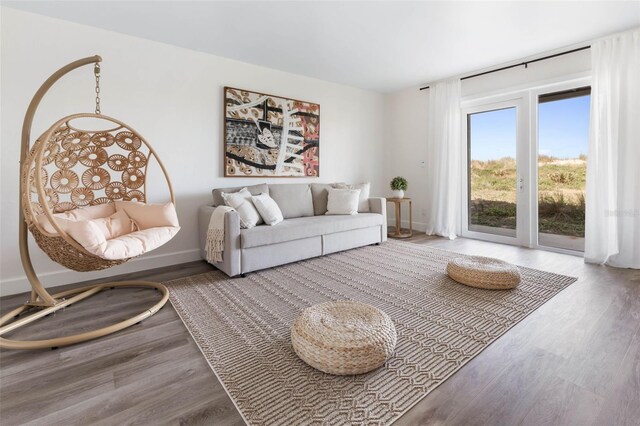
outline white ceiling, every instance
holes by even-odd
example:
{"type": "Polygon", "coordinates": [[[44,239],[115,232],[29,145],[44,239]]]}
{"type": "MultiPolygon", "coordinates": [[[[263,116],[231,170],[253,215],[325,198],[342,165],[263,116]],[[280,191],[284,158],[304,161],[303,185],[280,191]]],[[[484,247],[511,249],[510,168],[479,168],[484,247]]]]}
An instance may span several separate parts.
{"type": "Polygon", "coordinates": [[[276,69],[376,91],[387,92],[476,70],[581,42],[640,25],[640,1],[554,2],[326,2],[316,1],[294,2],[206,2],[168,1],[160,2],[50,1],[22,2],[2,1],[3,5],[175,45],[276,69]]]}

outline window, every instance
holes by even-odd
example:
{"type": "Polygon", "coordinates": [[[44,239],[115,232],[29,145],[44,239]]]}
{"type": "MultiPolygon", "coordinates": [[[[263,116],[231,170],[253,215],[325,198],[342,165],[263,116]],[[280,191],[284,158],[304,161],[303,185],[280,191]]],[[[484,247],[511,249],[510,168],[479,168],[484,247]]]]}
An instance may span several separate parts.
{"type": "Polygon", "coordinates": [[[575,89],[539,95],[538,100],[538,221],[539,245],[580,250],[584,250],[585,208],[586,168],[587,161],[590,103],[590,87],[583,87],[575,89]]]}
{"type": "Polygon", "coordinates": [[[517,216],[516,201],[516,183],[517,179],[516,162],[516,107],[509,107],[501,109],[479,112],[468,114],[468,141],[469,211],[468,221],[470,229],[498,234],[515,236],[517,216]]]}
{"type": "Polygon", "coordinates": [[[587,161],[590,103],[590,89],[583,79],[514,93],[464,102],[463,113],[466,118],[463,130],[467,142],[464,157],[466,179],[463,189],[463,201],[462,236],[533,247],[549,247],[555,249],[582,251],[584,247],[586,166],[587,161]]]}

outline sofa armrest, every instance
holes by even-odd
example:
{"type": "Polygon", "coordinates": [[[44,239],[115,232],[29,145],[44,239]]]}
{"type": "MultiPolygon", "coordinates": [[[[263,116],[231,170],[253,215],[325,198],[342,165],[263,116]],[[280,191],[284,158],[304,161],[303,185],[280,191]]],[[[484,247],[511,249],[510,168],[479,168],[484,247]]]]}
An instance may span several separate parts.
{"type": "Polygon", "coordinates": [[[370,211],[373,213],[377,213],[382,215],[381,238],[381,242],[387,241],[387,219],[386,198],[378,197],[380,198],[369,198],[370,211]]]}
{"type": "MultiPolygon", "coordinates": [[[[219,263],[211,263],[231,277],[241,273],[240,238],[240,221],[238,213],[234,211],[225,213],[225,237],[224,244],[223,261],[219,263]]],[[[202,258],[206,260],[206,241],[208,228],[211,216],[216,207],[210,206],[202,206],[199,210],[199,215],[198,219],[199,225],[199,233],[200,249],[202,258]]]]}

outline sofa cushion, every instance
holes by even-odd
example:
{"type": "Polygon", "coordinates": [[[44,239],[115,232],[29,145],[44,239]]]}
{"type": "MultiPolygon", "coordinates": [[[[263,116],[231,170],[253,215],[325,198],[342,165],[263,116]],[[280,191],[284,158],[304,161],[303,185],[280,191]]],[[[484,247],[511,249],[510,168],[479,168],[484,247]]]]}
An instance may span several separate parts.
{"type": "Polygon", "coordinates": [[[269,186],[269,194],[279,206],[282,212],[284,219],[312,216],[314,215],[314,211],[310,185],[308,184],[274,184],[269,186]]]}
{"type": "Polygon", "coordinates": [[[244,188],[247,188],[251,195],[258,195],[262,193],[269,194],[269,189],[268,184],[264,183],[251,186],[243,186],[224,188],[218,188],[212,190],[213,200],[213,207],[221,206],[225,205],[224,199],[222,197],[221,193],[232,193],[237,192],[244,188]]]}
{"type": "Polygon", "coordinates": [[[244,228],[251,228],[264,222],[258,211],[252,201],[252,194],[245,188],[237,192],[227,193],[224,192],[221,194],[227,206],[234,208],[238,213],[240,217],[241,227],[244,228]]]}
{"type": "Polygon", "coordinates": [[[166,226],[162,227],[155,227],[130,233],[107,241],[103,244],[91,247],[85,247],[85,249],[98,257],[109,260],[117,260],[135,257],[150,251],[164,244],[173,238],[181,228],[179,227],[166,226]]]}
{"type": "Polygon", "coordinates": [[[382,215],[373,213],[362,213],[364,214],[337,216],[319,216],[296,218],[288,219],[274,226],[257,226],[252,229],[241,229],[241,245],[242,249],[273,244],[316,236],[382,225],[382,215]]]}
{"type": "Polygon", "coordinates": [[[312,183],[310,186],[311,188],[313,205],[314,211],[314,215],[324,215],[327,211],[328,194],[328,190],[333,187],[334,184],[312,183]]]}
{"type": "Polygon", "coordinates": [[[370,196],[370,183],[366,183],[354,184],[346,184],[340,183],[333,185],[334,188],[345,189],[359,189],[360,191],[358,209],[358,213],[366,213],[370,212],[369,200],[370,196]]]}
{"type": "Polygon", "coordinates": [[[327,191],[329,191],[326,215],[353,215],[358,214],[358,209],[360,190],[358,189],[342,189],[332,188],[327,191]]]}
{"type": "Polygon", "coordinates": [[[369,194],[371,191],[371,183],[367,182],[365,183],[358,183],[349,185],[345,183],[338,183],[332,186],[335,188],[344,189],[360,189],[360,198],[358,202],[358,213],[368,213],[372,210],[369,209],[369,194]]]}
{"type": "Polygon", "coordinates": [[[251,200],[258,211],[264,222],[268,225],[272,226],[282,222],[284,218],[280,209],[276,202],[267,194],[262,194],[255,196],[251,196],[251,200]]]}

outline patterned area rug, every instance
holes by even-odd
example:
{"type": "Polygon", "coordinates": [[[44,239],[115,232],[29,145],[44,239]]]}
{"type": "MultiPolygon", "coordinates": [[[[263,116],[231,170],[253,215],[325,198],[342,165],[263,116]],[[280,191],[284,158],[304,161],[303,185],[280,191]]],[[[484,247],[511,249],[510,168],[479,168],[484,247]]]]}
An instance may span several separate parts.
{"type": "Polygon", "coordinates": [[[379,246],[370,246],[249,274],[246,278],[229,278],[221,272],[213,272],[168,282],[170,299],[208,361],[245,419],[250,425],[333,424],[390,424],[501,335],[577,279],[532,269],[520,268],[523,280],[516,290],[497,291],[476,289],[456,283],[445,275],[447,260],[463,255],[406,242],[390,241],[379,246]],[[390,315],[399,334],[395,356],[382,368],[360,376],[332,376],[313,369],[297,358],[291,347],[289,327],[300,311],[311,305],[331,300],[356,300],[376,306],[390,315]]]}

